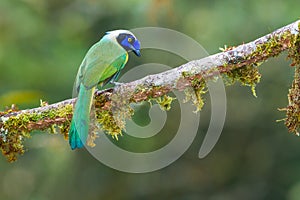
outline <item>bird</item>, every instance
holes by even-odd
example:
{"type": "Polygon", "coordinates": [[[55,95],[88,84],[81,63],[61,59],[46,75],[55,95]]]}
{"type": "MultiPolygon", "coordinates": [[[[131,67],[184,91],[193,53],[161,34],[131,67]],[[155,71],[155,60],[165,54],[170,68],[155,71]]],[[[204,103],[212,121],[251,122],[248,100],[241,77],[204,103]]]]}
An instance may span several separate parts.
{"type": "Polygon", "coordinates": [[[128,61],[128,52],[133,52],[137,56],[141,56],[140,49],[140,43],[133,33],[127,30],[116,30],[108,32],[96,43],[88,50],[79,68],[74,85],[73,96],[77,96],[77,100],[75,104],[69,132],[69,143],[72,150],[79,148],[83,148],[88,136],[91,109],[94,92],[97,86],[101,88],[107,84],[111,83],[116,85],[121,83],[116,82],[121,71],[128,61]]]}

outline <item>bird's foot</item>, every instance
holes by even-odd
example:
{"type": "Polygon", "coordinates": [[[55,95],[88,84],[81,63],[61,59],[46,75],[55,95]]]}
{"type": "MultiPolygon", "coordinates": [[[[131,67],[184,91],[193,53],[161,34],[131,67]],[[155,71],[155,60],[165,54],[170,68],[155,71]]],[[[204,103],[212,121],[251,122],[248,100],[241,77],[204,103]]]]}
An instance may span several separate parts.
{"type": "Polygon", "coordinates": [[[109,83],[116,85],[114,86],[119,86],[123,85],[123,83],[112,81],[109,83]]]}

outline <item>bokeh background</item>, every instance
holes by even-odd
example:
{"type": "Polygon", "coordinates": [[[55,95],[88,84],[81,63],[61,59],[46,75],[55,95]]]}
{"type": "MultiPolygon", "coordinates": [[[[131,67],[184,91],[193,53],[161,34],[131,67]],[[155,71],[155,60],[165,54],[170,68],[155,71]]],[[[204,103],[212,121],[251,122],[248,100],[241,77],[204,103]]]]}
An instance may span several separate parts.
{"type": "MultiPolygon", "coordinates": [[[[250,88],[238,84],[226,88],[227,96],[227,116],[225,126],[219,141],[211,153],[205,159],[199,159],[197,155],[210,119],[210,110],[209,97],[201,115],[201,122],[197,137],[186,153],[173,164],[161,170],[145,174],[130,174],[117,171],[105,166],[95,159],[85,150],[71,151],[67,143],[60,134],[54,135],[43,132],[34,132],[32,138],[25,142],[27,151],[17,162],[10,164],[0,156],[0,199],[44,200],[59,199],[199,199],[217,200],[248,199],[284,199],[295,200],[300,199],[300,141],[298,137],[288,133],[283,124],[274,122],[285,115],[276,109],[287,105],[287,94],[294,72],[284,54],[261,65],[262,81],[257,87],[257,98],[252,96],[250,88]]],[[[213,0],[207,1],[191,0],[187,1],[177,0],[129,0],[125,1],[117,0],[47,0],[0,0],[0,104],[1,110],[15,102],[20,108],[29,108],[39,106],[40,99],[54,103],[71,97],[74,78],[80,63],[89,47],[99,39],[107,30],[154,26],[169,28],[179,31],[195,39],[211,54],[219,52],[219,47],[226,45],[237,45],[254,39],[298,19],[300,2],[293,0],[255,0],[251,1],[229,0],[223,1],[213,0]]],[[[128,65],[128,69],[145,62],[162,62],[175,68],[186,61],[168,54],[149,50],[144,52],[141,59],[132,56],[128,65]]],[[[168,127],[158,134],[166,140],[156,139],[145,145],[143,141],[130,148],[140,152],[146,146],[155,148],[156,143],[167,142],[172,139],[172,129],[176,130],[177,125],[175,115],[168,115],[168,127]]],[[[141,110],[138,115],[141,124],[149,123],[149,117],[141,110]]],[[[125,136],[119,140],[126,141],[125,136]]],[[[173,112],[177,110],[175,103],[173,112]]]]}

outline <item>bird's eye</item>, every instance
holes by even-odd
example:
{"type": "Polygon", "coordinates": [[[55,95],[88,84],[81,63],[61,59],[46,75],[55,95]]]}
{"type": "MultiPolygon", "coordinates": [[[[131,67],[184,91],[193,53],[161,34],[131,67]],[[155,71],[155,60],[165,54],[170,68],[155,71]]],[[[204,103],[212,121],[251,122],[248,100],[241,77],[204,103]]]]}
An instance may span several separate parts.
{"type": "Polygon", "coordinates": [[[130,43],[134,40],[133,39],[129,37],[128,40],[129,44],[130,43]]]}

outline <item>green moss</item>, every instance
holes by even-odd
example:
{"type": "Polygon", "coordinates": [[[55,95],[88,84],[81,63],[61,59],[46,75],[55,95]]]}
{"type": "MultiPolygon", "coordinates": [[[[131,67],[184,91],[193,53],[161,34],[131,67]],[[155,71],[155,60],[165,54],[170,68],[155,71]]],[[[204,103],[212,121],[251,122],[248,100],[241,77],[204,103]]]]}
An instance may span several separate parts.
{"type": "Polygon", "coordinates": [[[118,135],[122,135],[122,127],[118,126],[113,115],[112,111],[106,110],[100,110],[96,112],[97,121],[100,123],[101,127],[106,133],[111,135],[114,138],[118,139],[118,135]]]}
{"type": "MultiPolygon", "coordinates": [[[[288,59],[290,59],[292,61],[291,66],[300,66],[300,38],[299,34],[294,34],[296,35],[292,35],[291,42],[289,45],[288,59]]],[[[300,28],[298,29],[299,31],[300,29],[300,28]]],[[[300,22],[299,25],[300,27],[300,22]]]]}
{"type": "Polygon", "coordinates": [[[245,58],[248,59],[257,59],[258,57],[262,57],[266,58],[266,59],[270,57],[274,57],[278,55],[282,52],[282,50],[286,48],[287,46],[289,49],[292,44],[292,42],[291,40],[293,36],[289,31],[287,31],[280,35],[271,35],[268,39],[268,41],[261,44],[257,44],[256,47],[255,51],[253,51],[250,55],[245,58]]]}
{"type": "MultiPolygon", "coordinates": [[[[295,67],[295,72],[294,79],[292,85],[290,90],[289,88],[288,101],[289,103],[287,107],[282,109],[278,109],[281,111],[286,111],[286,118],[284,118],[285,124],[289,131],[294,133],[299,136],[300,120],[300,38],[299,34],[294,34],[296,35],[292,35],[291,41],[289,45],[289,47],[288,58],[292,60],[291,65],[295,67]]],[[[298,25],[298,30],[300,30],[300,22],[298,25]]]]}
{"type": "MultiPolygon", "coordinates": [[[[115,93],[110,96],[111,102],[109,106],[105,109],[98,107],[96,110],[96,117],[97,121],[100,125],[101,129],[106,133],[110,135],[114,138],[118,140],[118,136],[122,135],[122,130],[125,130],[126,119],[131,118],[134,112],[130,105],[131,96],[130,92],[126,93],[122,93],[122,95],[115,93]]],[[[91,139],[92,140],[96,137],[92,135],[91,139]]]]}
{"type": "MultiPolygon", "coordinates": [[[[268,58],[277,56],[283,50],[287,48],[289,49],[289,58],[296,58],[299,51],[297,48],[297,45],[299,49],[299,38],[298,34],[291,34],[288,30],[279,36],[277,35],[271,35],[268,39],[268,41],[261,44],[257,44],[255,50],[248,56],[234,63],[229,64],[240,64],[243,62],[251,61],[252,64],[250,65],[245,64],[244,66],[234,69],[226,73],[227,80],[227,84],[230,85],[237,81],[241,82],[241,84],[246,86],[250,86],[253,94],[256,98],[255,86],[260,82],[261,75],[257,68],[261,63],[255,62],[257,60],[264,60],[268,58]]],[[[293,60],[292,65],[298,65],[297,59],[293,60]]],[[[230,50],[230,48],[221,49],[224,51],[230,50]]],[[[223,66],[226,67],[228,66],[223,66]]]]}
{"type": "Polygon", "coordinates": [[[70,122],[68,121],[65,122],[59,125],[57,125],[58,128],[60,133],[63,134],[65,140],[68,140],[68,136],[69,132],[70,122]]]}
{"type": "Polygon", "coordinates": [[[106,133],[112,136],[112,138],[117,139],[118,141],[118,136],[122,136],[122,130],[126,129],[125,128],[125,122],[126,118],[130,118],[132,116],[133,112],[133,111],[131,108],[125,112],[123,108],[122,110],[124,111],[120,111],[114,112],[110,110],[97,110],[96,113],[97,122],[100,124],[102,130],[106,133]]]}
{"type": "Polygon", "coordinates": [[[284,119],[286,127],[288,128],[289,132],[292,132],[299,136],[300,118],[300,67],[298,66],[296,66],[295,70],[295,74],[291,89],[289,89],[288,99],[289,103],[287,107],[283,109],[280,109],[280,111],[286,111],[286,118],[284,119]]]}
{"type": "Polygon", "coordinates": [[[159,104],[159,105],[161,109],[161,110],[168,111],[172,108],[171,107],[172,101],[176,99],[177,98],[170,97],[172,96],[164,95],[163,97],[159,97],[154,100],[159,104]]]}
{"type": "Polygon", "coordinates": [[[231,85],[235,83],[237,81],[241,83],[242,85],[251,87],[252,94],[256,97],[257,97],[255,89],[256,85],[260,82],[261,76],[257,67],[257,65],[247,65],[242,67],[234,69],[230,71],[225,73],[225,78],[224,78],[226,85],[231,85]]]}
{"type": "MultiPolygon", "coordinates": [[[[184,89],[185,97],[184,101],[185,103],[191,101],[196,107],[195,113],[201,110],[204,105],[204,101],[202,96],[207,92],[207,88],[204,78],[203,80],[201,76],[199,77],[194,75],[190,75],[192,74],[188,72],[182,72],[182,76],[183,76],[185,80],[189,81],[191,87],[187,87],[184,89]]],[[[211,70],[206,73],[208,74],[213,74],[216,69],[211,69],[211,70]]],[[[210,79],[214,79],[213,75],[210,79]]]]}
{"type": "Polygon", "coordinates": [[[191,81],[191,87],[189,87],[185,88],[184,92],[186,97],[184,101],[185,102],[191,101],[196,107],[196,111],[195,112],[201,111],[201,110],[204,105],[204,101],[202,96],[207,92],[207,87],[205,82],[202,78],[201,80],[196,77],[191,81]]]}
{"type": "Polygon", "coordinates": [[[168,87],[162,86],[137,86],[132,94],[130,98],[130,102],[138,102],[142,100],[145,100],[155,98],[158,96],[160,96],[163,94],[168,92],[169,91],[168,87]]]}
{"type": "Polygon", "coordinates": [[[185,78],[187,78],[192,76],[191,72],[185,71],[184,71],[180,74],[185,78]]]}
{"type": "MultiPolygon", "coordinates": [[[[66,135],[67,133],[69,123],[61,123],[54,121],[60,118],[68,118],[72,113],[72,105],[67,105],[46,112],[40,113],[28,113],[24,112],[16,116],[10,116],[9,118],[1,117],[2,123],[0,129],[0,146],[2,153],[7,159],[10,162],[17,160],[17,156],[22,154],[25,152],[23,143],[25,138],[29,138],[31,130],[44,130],[48,129],[50,133],[56,133],[56,128],[58,124],[62,134],[66,135]],[[45,122],[45,119],[50,121],[49,123],[45,122]],[[37,123],[42,120],[43,120],[43,123],[37,123]]],[[[3,114],[9,114],[1,112],[3,114]]]]}
{"type": "MultiPolygon", "coordinates": [[[[131,118],[134,112],[130,105],[131,102],[138,102],[146,100],[152,100],[154,99],[167,109],[171,108],[170,107],[171,101],[171,97],[167,98],[167,97],[156,99],[158,95],[167,91],[167,89],[161,86],[151,86],[139,85],[132,90],[132,92],[128,91],[127,87],[126,93],[122,92],[116,92],[109,96],[110,102],[100,97],[96,97],[95,105],[96,109],[95,111],[97,124],[98,122],[101,129],[107,134],[111,135],[113,138],[118,140],[118,136],[122,135],[122,131],[125,130],[126,120],[127,119],[131,118]]],[[[97,137],[92,131],[89,136],[88,143],[94,146],[94,139],[97,137]]],[[[120,90],[123,88],[119,88],[120,90]]]]}
{"type": "Polygon", "coordinates": [[[0,132],[1,137],[0,138],[0,145],[2,153],[7,159],[9,162],[13,162],[17,159],[17,155],[22,154],[24,153],[23,140],[30,137],[29,132],[28,130],[27,132],[27,125],[29,121],[29,119],[23,115],[19,118],[20,117],[11,117],[6,119],[2,116],[2,121],[3,123],[0,132]]]}
{"type": "MultiPolygon", "coordinates": [[[[122,136],[122,131],[125,130],[126,120],[127,119],[131,118],[135,111],[130,107],[130,102],[135,102],[136,100],[140,101],[141,100],[150,100],[148,101],[154,100],[160,105],[162,109],[167,110],[171,109],[171,103],[175,98],[166,95],[162,97],[156,97],[158,91],[165,89],[160,86],[150,86],[152,87],[137,86],[132,93],[128,92],[124,93],[115,93],[110,96],[111,102],[108,106],[104,109],[100,107],[96,107],[96,119],[99,124],[101,129],[107,134],[111,135],[113,138],[118,140],[118,136],[122,136]]],[[[93,140],[97,137],[91,133],[92,135],[88,141],[89,143],[93,144],[93,140]]]]}
{"type": "MultiPolygon", "coordinates": [[[[300,123],[300,57],[300,41],[299,34],[292,34],[288,31],[280,36],[273,35],[269,37],[268,41],[261,44],[257,44],[255,49],[248,57],[239,57],[223,66],[225,68],[234,66],[238,67],[245,62],[244,66],[232,70],[226,74],[228,84],[232,84],[238,80],[243,85],[250,86],[255,97],[255,86],[259,83],[261,76],[257,68],[258,65],[257,60],[262,60],[276,56],[284,49],[288,48],[289,52],[288,56],[292,61],[291,65],[295,67],[295,75],[293,83],[288,95],[289,105],[284,109],[287,113],[285,120],[286,125],[290,131],[298,134],[300,123]],[[249,65],[247,62],[252,63],[257,63],[249,65]]],[[[8,118],[2,117],[7,113],[15,111],[13,108],[7,111],[0,112],[1,119],[0,128],[0,147],[3,154],[10,162],[15,161],[18,155],[25,153],[23,143],[24,139],[30,137],[30,131],[35,130],[49,130],[48,132],[56,133],[57,128],[67,139],[69,127],[69,119],[71,118],[73,108],[71,104],[41,113],[22,113],[16,116],[12,116],[8,118]]],[[[167,110],[171,109],[171,102],[175,99],[166,95],[162,97],[158,97],[168,92],[170,88],[152,85],[147,87],[145,86],[138,87],[131,93],[127,92],[128,96],[121,96],[111,95],[112,104],[109,103],[107,96],[101,95],[96,98],[95,106],[96,108],[96,119],[100,124],[103,130],[114,138],[118,139],[125,127],[125,120],[133,115],[133,111],[129,104],[130,102],[141,101],[148,99],[155,99],[162,109],[167,110]],[[106,107],[103,109],[99,108],[106,107]]],[[[186,98],[185,101],[192,101],[197,108],[197,111],[202,109],[204,102],[202,97],[207,91],[205,81],[201,78],[194,77],[188,72],[182,72],[183,79],[190,81],[191,86],[185,89],[186,98]]],[[[92,147],[93,141],[97,136],[94,132],[89,135],[89,143],[92,147]]],[[[230,51],[233,47],[225,47],[221,51],[230,51]]],[[[47,106],[47,102],[41,101],[41,106],[47,106]]],[[[300,28],[300,24],[298,24],[299,30],[300,28]]]]}

